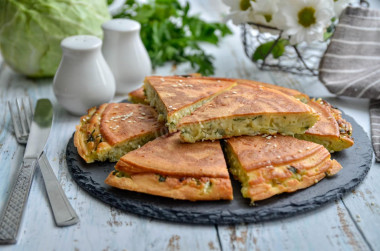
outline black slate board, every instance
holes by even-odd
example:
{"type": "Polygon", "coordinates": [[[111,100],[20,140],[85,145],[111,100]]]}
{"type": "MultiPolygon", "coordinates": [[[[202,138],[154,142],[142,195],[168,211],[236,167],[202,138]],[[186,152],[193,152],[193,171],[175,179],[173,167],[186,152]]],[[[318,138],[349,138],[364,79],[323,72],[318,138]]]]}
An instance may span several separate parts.
{"type": "Polygon", "coordinates": [[[355,140],[355,145],[347,150],[332,154],[332,158],[336,159],[344,168],[334,177],[324,179],[312,187],[289,194],[281,194],[265,200],[256,202],[254,206],[250,206],[250,201],[242,197],[240,193],[240,184],[232,178],[234,201],[194,202],[176,200],[134,192],[120,190],[109,186],[104,183],[105,178],[114,168],[114,163],[98,163],[86,164],[78,154],[71,138],[67,145],[66,158],[69,171],[74,179],[80,187],[96,198],[108,204],[125,211],[144,216],[168,221],[198,224],[221,224],[254,223],[288,217],[318,208],[331,201],[339,198],[354,188],[363,180],[370,168],[373,153],[369,138],[362,128],[351,117],[343,116],[353,125],[353,136],[355,140]]]}

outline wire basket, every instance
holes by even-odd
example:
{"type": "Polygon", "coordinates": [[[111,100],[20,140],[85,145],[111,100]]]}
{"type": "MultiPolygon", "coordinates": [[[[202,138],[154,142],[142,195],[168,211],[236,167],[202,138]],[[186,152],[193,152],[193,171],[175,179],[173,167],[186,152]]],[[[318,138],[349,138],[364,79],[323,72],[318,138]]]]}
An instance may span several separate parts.
{"type": "Polygon", "coordinates": [[[285,46],[285,52],[279,58],[274,58],[271,53],[276,43],[280,41],[282,31],[275,28],[253,23],[241,24],[241,34],[245,53],[261,70],[280,71],[290,72],[296,74],[316,76],[318,75],[318,71],[319,63],[323,54],[327,48],[328,42],[315,42],[308,44],[304,42],[296,45],[289,45],[285,46]],[[254,61],[252,57],[256,49],[259,46],[271,41],[274,41],[273,45],[267,54],[262,56],[265,58],[254,61]]]}

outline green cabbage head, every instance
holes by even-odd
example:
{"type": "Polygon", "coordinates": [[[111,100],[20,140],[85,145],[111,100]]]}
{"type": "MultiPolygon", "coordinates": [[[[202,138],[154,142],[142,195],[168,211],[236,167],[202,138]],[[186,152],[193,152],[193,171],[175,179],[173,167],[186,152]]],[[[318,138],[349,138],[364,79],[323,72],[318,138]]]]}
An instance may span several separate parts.
{"type": "Polygon", "coordinates": [[[61,54],[60,41],[66,37],[74,35],[94,35],[102,38],[101,24],[110,19],[110,17],[105,0],[0,0],[0,50],[5,62],[16,71],[30,77],[47,77],[55,74],[61,58],[61,54]]]}

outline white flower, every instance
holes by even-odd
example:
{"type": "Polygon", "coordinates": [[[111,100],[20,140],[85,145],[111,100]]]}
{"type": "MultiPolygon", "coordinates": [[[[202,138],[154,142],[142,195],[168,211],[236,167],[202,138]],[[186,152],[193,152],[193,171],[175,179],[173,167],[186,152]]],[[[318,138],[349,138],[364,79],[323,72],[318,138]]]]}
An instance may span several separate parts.
{"type": "Polygon", "coordinates": [[[283,35],[286,37],[290,36],[290,44],[296,44],[305,41],[309,43],[316,40],[323,40],[323,35],[326,28],[331,24],[331,20],[335,14],[333,10],[333,1],[329,0],[289,0],[287,1],[281,1],[280,10],[275,17],[277,26],[284,31],[283,35]]]}
{"type": "Polygon", "coordinates": [[[334,2],[334,7],[335,17],[339,18],[339,17],[342,12],[348,5],[349,4],[353,2],[353,0],[333,0],[334,2]]]}
{"type": "Polygon", "coordinates": [[[256,28],[261,32],[268,32],[274,35],[278,34],[279,32],[276,28],[277,26],[275,22],[276,19],[274,17],[276,14],[278,10],[278,0],[256,0],[252,2],[251,1],[252,11],[248,17],[251,22],[275,28],[276,29],[266,28],[265,28],[261,26],[255,27],[256,28]]]}
{"type": "Polygon", "coordinates": [[[278,10],[278,0],[258,0],[251,2],[252,10],[253,8],[252,15],[252,21],[259,24],[267,25],[272,27],[276,26],[274,24],[274,20],[273,18],[276,13],[278,10]]]}
{"type": "Polygon", "coordinates": [[[228,20],[232,20],[233,24],[237,25],[238,24],[245,23],[249,21],[249,16],[252,12],[252,8],[250,4],[250,0],[223,0],[224,3],[230,7],[230,12],[227,16],[226,19],[228,20]]]}

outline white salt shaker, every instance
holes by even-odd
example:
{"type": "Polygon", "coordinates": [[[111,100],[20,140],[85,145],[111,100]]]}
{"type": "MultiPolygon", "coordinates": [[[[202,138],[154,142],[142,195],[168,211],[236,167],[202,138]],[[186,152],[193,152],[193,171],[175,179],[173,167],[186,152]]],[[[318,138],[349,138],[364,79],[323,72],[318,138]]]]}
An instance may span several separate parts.
{"type": "Polygon", "coordinates": [[[109,102],[115,96],[115,81],[112,73],[101,52],[102,41],[98,38],[94,36],[84,35],[66,37],[61,43],[63,54],[60,64],[54,78],[53,85],[54,93],[58,101],[66,110],[75,115],[82,115],[86,114],[88,109],[94,106],[109,102]]]}
{"type": "Polygon", "coordinates": [[[104,33],[103,45],[102,48],[103,54],[114,75],[116,83],[116,92],[122,94],[127,93],[140,87],[145,77],[151,74],[151,62],[148,54],[140,38],[140,34],[141,25],[137,21],[126,19],[113,19],[103,24],[102,26],[104,33]]]}

